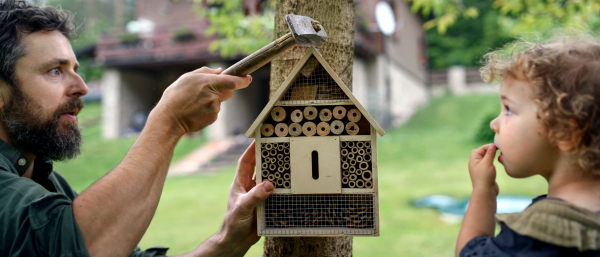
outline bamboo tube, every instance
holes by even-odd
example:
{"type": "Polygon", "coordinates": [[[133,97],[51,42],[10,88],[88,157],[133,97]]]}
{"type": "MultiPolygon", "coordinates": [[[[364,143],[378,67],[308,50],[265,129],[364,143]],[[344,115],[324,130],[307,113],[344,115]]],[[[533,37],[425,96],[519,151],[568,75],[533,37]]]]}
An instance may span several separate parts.
{"type": "Polygon", "coordinates": [[[347,147],[348,146],[350,148],[355,147],[355,142],[353,141],[348,141],[347,147]]]}
{"type": "Polygon", "coordinates": [[[366,153],[369,154],[372,152],[371,148],[366,148],[366,153]]]}
{"type": "Polygon", "coordinates": [[[347,170],[350,166],[348,162],[344,162],[343,164],[342,162],[342,169],[346,170],[346,168],[347,170]]]}
{"type": "Polygon", "coordinates": [[[277,152],[276,149],[271,149],[269,152],[270,156],[276,156],[277,152]]]}
{"type": "Polygon", "coordinates": [[[283,176],[284,180],[290,180],[290,174],[289,173],[285,173],[283,176]]]}
{"type": "Polygon", "coordinates": [[[372,188],[372,181],[366,181],[365,184],[365,188],[372,188]]]}
{"type": "Polygon", "coordinates": [[[342,157],[343,156],[347,156],[348,154],[348,150],[346,149],[342,149],[341,152],[342,157]]]}
{"type": "Polygon", "coordinates": [[[304,117],[308,120],[314,120],[318,115],[318,111],[315,107],[311,106],[306,106],[303,112],[304,117]]]}
{"type": "Polygon", "coordinates": [[[284,145],[281,143],[277,145],[277,150],[281,152],[282,151],[285,149],[284,145]]]}
{"type": "Polygon", "coordinates": [[[372,178],[372,172],[368,170],[364,170],[366,171],[363,171],[362,176],[362,178],[366,181],[370,181],[372,178]]]}
{"type": "Polygon", "coordinates": [[[320,111],[319,116],[320,120],[324,122],[330,121],[332,118],[332,114],[331,110],[325,108],[320,111]]]}
{"type": "Polygon", "coordinates": [[[343,185],[344,184],[348,184],[349,180],[348,177],[343,177],[342,180],[343,185]]]}
{"type": "Polygon", "coordinates": [[[266,123],[264,123],[261,127],[261,134],[266,137],[268,137],[272,136],[274,132],[274,128],[273,125],[266,123]]]}
{"type": "Polygon", "coordinates": [[[360,163],[364,161],[364,158],[360,155],[359,154],[356,158],[357,162],[360,163]]]}
{"type": "Polygon", "coordinates": [[[355,173],[356,173],[357,176],[361,176],[363,172],[363,170],[359,169],[357,169],[355,173]]]}
{"type": "Polygon", "coordinates": [[[290,146],[288,142],[284,142],[286,143],[283,143],[284,147],[284,149],[287,148],[291,147],[290,146]]]}
{"type": "Polygon", "coordinates": [[[356,187],[359,188],[364,188],[365,184],[365,183],[366,182],[361,179],[357,179],[356,182],[356,187]]]}
{"type": "Polygon", "coordinates": [[[262,170],[262,177],[266,177],[264,178],[268,177],[269,173],[269,171],[267,170],[262,170]]]}
{"type": "Polygon", "coordinates": [[[277,172],[275,174],[274,172],[274,177],[277,179],[281,178],[281,174],[277,172]]]}
{"type": "Polygon", "coordinates": [[[279,160],[283,160],[284,159],[284,155],[280,153],[281,154],[277,154],[277,159],[279,160]]]}
{"type": "Polygon", "coordinates": [[[338,120],[334,120],[331,124],[331,132],[337,135],[339,135],[342,133],[343,133],[345,127],[342,121],[338,120]]]}
{"type": "Polygon", "coordinates": [[[364,157],[364,161],[367,162],[371,161],[371,154],[365,154],[364,157]]]}
{"type": "Polygon", "coordinates": [[[350,135],[357,135],[359,131],[359,128],[357,124],[353,122],[350,122],[346,124],[345,128],[346,132],[350,135]]]}
{"type": "Polygon", "coordinates": [[[347,114],[348,118],[351,122],[355,122],[355,123],[359,121],[363,117],[358,109],[351,109],[353,110],[349,110],[347,114]]]}
{"type": "Polygon", "coordinates": [[[355,181],[357,179],[357,175],[353,174],[352,173],[349,177],[350,181],[355,181]]]}
{"type": "Polygon", "coordinates": [[[282,187],[284,182],[285,181],[281,178],[278,178],[276,184],[277,182],[277,185],[282,187]]]}
{"type": "Polygon", "coordinates": [[[291,123],[289,127],[289,133],[290,135],[295,137],[296,136],[300,136],[302,133],[302,126],[298,123],[291,123]]]}
{"type": "Polygon", "coordinates": [[[317,133],[321,136],[326,136],[328,135],[330,131],[330,127],[328,123],[324,122],[320,122],[317,127],[317,133]]]}
{"type": "Polygon", "coordinates": [[[284,123],[278,123],[275,128],[275,134],[279,137],[286,137],[288,134],[288,125],[284,123]]]}
{"type": "Polygon", "coordinates": [[[262,169],[265,170],[263,169],[268,169],[269,165],[267,162],[263,162],[262,165],[262,169]]]}
{"type": "Polygon", "coordinates": [[[356,184],[354,181],[349,181],[348,184],[350,188],[355,188],[356,184]]]}
{"type": "Polygon", "coordinates": [[[285,170],[282,164],[281,166],[279,166],[277,171],[280,173],[283,173],[285,170]]]}
{"type": "Polygon", "coordinates": [[[273,174],[269,174],[267,179],[270,181],[274,181],[275,179],[274,175],[273,174]]]}
{"type": "Polygon", "coordinates": [[[349,171],[347,170],[343,170],[342,173],[343,177],[346,177],[350,175],[349,171]]]}
{"type": "Polygon", "coordinates": [[[369,168],[369,164],[366,162],[360,162],[359,165],[359,169],[363,170],[367,170],[369,168]]]}
{"type": "Polygon", "coordinates": [[[284,181],[283,184],[284,188],[290,188],[291,186],[291,185],[290,181],[284,181]]]}
{"type": "Polygon", "coordinates": [[[284,162],[289,163],[290,161],[290,157],[289,156],[285,156],[284,158],[284,162]]]}
{"type": "Polygon", "coordinates": [[[351,159],[350,158],[349,163],[351,166],[355,166],[357,163],[356,159],[351,159]]]}
{"type": "Polygon", "coordinates": [[[340,144],[342,148],[347,148],[348,143],[346,142],[348,141],[342,141],[340,144]]]}
{"type": "Polygon", "coordinates": [[[346,108],[342,106],[336,106],[333,110],[333,114],[334,118],[340,120],[344,118],[346,114],[346,108]]]}
{"type": "Polygon", "coordinates": [[[312,122],[305,122],[303,126],[303,132],[305,136],[310,136],[308,137],[315,135],[316,131],[316,125],[312,122]]]}
{"type": "Polygon", "coordinates": [[[290,154],[290,150],[291,149],[288,148],[284,149],[284,153],[285,155],[289,155],[290,154]]]}
{"type": "Polygon", "coordinates": [[[365,143],[365,147],[368,148],[372,147],[371,146],[371,142],[370,141],[366,141],[365,143]]]}
{"type": "Polygon", "coordinates": [[[283,121],[286,117],[286,112],[284,108],[277,106],[279,107],[274,107],[271,111],[271,116],[274,121],[279,122],[283,121]]]}
{"type": "Polygon", "coordinates": [[[357,170],[356,169],[354,166],[350,166],[348,170],[349,170],[350,173],[356,173],[357,170]]]}
{"type": "Polygon", "coordinates": [[[284,163],[283,167],[284,167],[285,170],[289,170],[290,168],[290,164],[288,163],[284,163]]]}
{"type": "Polygon", "coordinates": [[[357,142],[356,146],[360,149],[365,147],[365,142],[361,141],[360,141],[358,142],[357,142]]]}
{"type": "Polygon", "coordinates": [[[366,152],[365,149],[359,149],[358,152],[359,155],[365,155],[366,152]]]}
{"type": "Polygon", "coordinates": [[[354,160],[355,159],[355,155],[352,153],[350,153],[347,155],[349,160],[354,160]]]}
{"type": "Polygon", "coordinates": [[[269,151],[267,150],[262,150],[261,152],[261,156],[264,158],[268,157],[269,155],[269,151]]]}
{"type": "Polygon", "coordinates": [[[297,123],[301,122],[303,118],[303,114],[302,110],[298,109],[296,109],[291,113],[291,117],[292,122],[297,123]]]}
{"type": "Polygon", "coordinates": [[[284,164],[284,161],[282,160],[278,160],[277,163],[277,165],[281,167],[281,169],[284,164]]]}
{"type": "MultiPolygon", "coordinates": [[[[266,143],[264,148],[268,150],[271,150],[273,146],[272,145],[271,143],[266,143]]],[[[274,132],[274,129],[273,130],[274,132]]]]}
{"type": "Polygon", "coordinates": [[[275,164],[270,164],[269,166],[269,170],[274,171],[275,171],[277,167],[276,166],[275,164]]]}
{"type": "Polygon", "coordinates": [[[351,150],[352,153],[357,154],[358,152],[358,148],[356,147],[352,147],[351,150]]]}

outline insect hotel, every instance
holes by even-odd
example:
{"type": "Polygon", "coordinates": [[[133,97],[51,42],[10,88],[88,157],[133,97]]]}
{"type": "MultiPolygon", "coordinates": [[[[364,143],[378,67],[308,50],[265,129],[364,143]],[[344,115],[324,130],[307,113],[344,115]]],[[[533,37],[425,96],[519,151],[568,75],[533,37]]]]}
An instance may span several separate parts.
{"type": "Polygon", "coordinates": [[[258,207],[258,234],[262,236],[379,236],[378,184],[376,134],[383,136],[384,132],[318,52],[311,47],[294,68],[246,133],[246,137],[255,137],[256,147],[257,183],[268,180],[276,186],[272,195],[258,207]]]}

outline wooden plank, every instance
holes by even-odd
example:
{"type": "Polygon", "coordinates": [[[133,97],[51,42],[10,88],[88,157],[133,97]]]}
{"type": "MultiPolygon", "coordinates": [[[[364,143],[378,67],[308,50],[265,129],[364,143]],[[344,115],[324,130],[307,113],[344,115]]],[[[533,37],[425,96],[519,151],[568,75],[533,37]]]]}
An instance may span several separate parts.
{"type": "Polygon", "coordinates": [[[318,52],[312,46],[308,52],[314,53],[314,55],[329,74],[337,83],[344,92],[356,106],[375,129],[380,136],[386,135],[384,131],[356,98],[348,88],[318,52]]]}
{"type": "MultiPolygon", "coordinates": [[[[255,170],[256,178],[256,184],[258,184],[262,183],[262,168],[261,147],[262,141],[260,129],[261,128],[257,128],[255,132],[255,142],[256,166],[255,170]]],[[[263,214],[264,206],[264,202],[261,202],[258,207],[257,210],[257,228],[259,235],[262,231],[262,219],[259,217],[264,217],[263,214]]]]}
{"type": "Polygon", "coordinates": [[[340,136],[340,141],[371,141],[372,139],[372,135],[356,135],[352,136],[340,136]]]}
{"type": "Polygon", "coordinates": [[[277,188],[276,190],[275,188],[272,194],[291,194],[291,189],[285,188],[277,188]]]}
{"type": "Polygon", "coordinates": [[[369,193],[374,193],[378,191],[373,187],[374,188],[342,188],[342,194],[346,194],[369,193]]]}
{"type": "Polygon", "coordinates": [[[371,134],[372,138],[371,143],[372,159],[371,164],[372,162],[372,173],[373,189],[375,190],[374,201],[374,213],[373,215],[375,219],[375,228],[377,228],[377,236],[379,236],[380,229],[379,218],[379,203],[378,199],[379,194],[378,187],[378,166],[377,143],[377,138],[375,128],[371,127],[371,134]]]}
{"type": "Polygon", "coordinates": [[[290,137],[272,137],[268,138],[263,138],[262,141],[264,143],[275,143],[288,142],[290,141],[290,137]]]}
{"type": "Polygon", "coordinates": [[[341,165],[339,137],[297,137],[290,140],[291,186],[292,194],[341,194],[341,165]],[[313,151],[318,151],[318,163],[319,175],[318,179],[314,179],[312,174],[313,164],[312,156],[313,151]]]}
{"type": "Polygon", "coordinates": [[[332,105],[330,106],[345,105],[354,105],[354,103],[350,101],[344,101],[336,102],[333,100],[314,100],[312,101],[306,101],[305,100],[303,104],[296,103],[299,101],[278,101],[275,106],[301,106],[303,107],[308,105],[315,106],[325,106],[332,105]]]}
{"type": "Polygon", "coordinates": [[[259,127],[268,116],[275,103],[279,101],[283,97],[283,93],[286,92],[298,74],[300,70],[312,54],[311,55],[312,51],[307,51],[307,53],[301,58],[296,66],[292,70],[290,74],[287,78],[278,89],[265,107],[261,112],[257,118],[250,127],[245,134],[246,137],[252,137],[255,129],[259,127]]]}

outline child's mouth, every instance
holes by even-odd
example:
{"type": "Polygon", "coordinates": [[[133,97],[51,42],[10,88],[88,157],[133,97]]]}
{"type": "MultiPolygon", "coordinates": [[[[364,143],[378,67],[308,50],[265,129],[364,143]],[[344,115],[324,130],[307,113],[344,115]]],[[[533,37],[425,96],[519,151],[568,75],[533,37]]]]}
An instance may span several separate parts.
{"type": "Polygon", "coordinates": [[[500,155],[498,157],[498,161],[501,162],[502,162],[502,155],[503,157],[502,152],[500,152],[500,155]]]}

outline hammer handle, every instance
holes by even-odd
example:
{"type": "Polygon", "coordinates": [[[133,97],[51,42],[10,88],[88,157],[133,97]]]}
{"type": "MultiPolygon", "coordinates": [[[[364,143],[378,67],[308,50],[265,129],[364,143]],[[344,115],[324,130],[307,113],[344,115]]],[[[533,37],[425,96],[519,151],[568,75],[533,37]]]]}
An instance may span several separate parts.
{"type": "Polygon", "coordinates": [[[220,74],[239,76],[245,76],[256,70],[269,62],[291,48],[297,45],[297,44],[290,32],[255,52],[241,60],[225,70],[220,74]]]}

